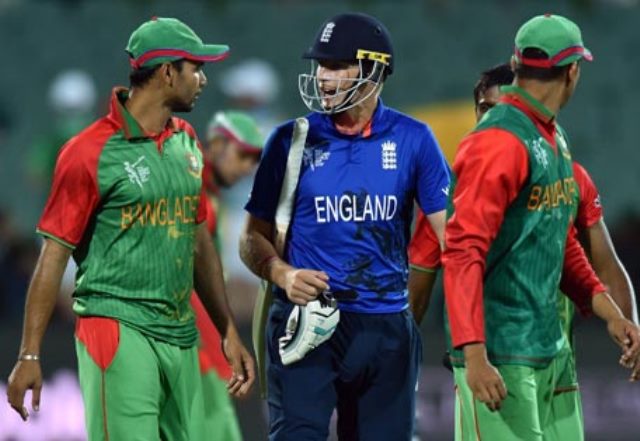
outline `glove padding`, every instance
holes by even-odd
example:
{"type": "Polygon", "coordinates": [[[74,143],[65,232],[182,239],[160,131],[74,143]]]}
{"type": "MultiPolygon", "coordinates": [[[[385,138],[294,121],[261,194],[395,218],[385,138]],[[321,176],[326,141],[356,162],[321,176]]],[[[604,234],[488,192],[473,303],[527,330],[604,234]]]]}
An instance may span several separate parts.
{"type": "Polygon", "coordinates": [[[288,365],[300,360],[310,351],[329,339],[333,334],[339,322],[340,315],[336,300],[332,298],[328,298],[321,295],[320,299],[309,302],[306,306],[296,305],[290,314],[287,322],[285,335],[279,339],[279,351],[283,365],[288,365]]]}

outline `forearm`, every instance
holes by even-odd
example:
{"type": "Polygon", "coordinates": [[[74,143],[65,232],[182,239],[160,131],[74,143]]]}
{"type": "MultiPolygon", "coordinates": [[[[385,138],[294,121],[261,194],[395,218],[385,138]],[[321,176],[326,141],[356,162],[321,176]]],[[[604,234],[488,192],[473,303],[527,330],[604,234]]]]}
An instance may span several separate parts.
{"type": "Polygon", "coordinates": [[[433,287],[437,275],[436,270],[415,269],[413,266],[410,270],[408,282],[409,300],[410,307],[415,320],[419,325],[421,323],[429,305],[433,287]]]}
{"type": "Polygon", "coordinates": [[[235,326],[229,305],[225,290],[222,266],[218,255],[205,227],[201,225],[197,232],[197,242],[194,257],[194,287],[208,314],[222,337],[225,337],[229,331],[235,331],[235,326]]]}
{"type": "Polygon", "coordinates": [[[239,250],[241,259],[250,270],[259,277],[271,282],[282,288],[285,286],[285,273],[293,268],[279,257],[273,242],[272,225],[265,222],[249,216],[245,229],[241,236],[239,250]]]}
{"type": "Polygon", "coordinates": [[[629,277],[622,263],[618,257],[603,219],[600,219],[598,222],[583,231],[585,249],[591,257],[593,267],[598,276],[607,287],[612,298],[616,303],[626,318],[637,323],[637,315],[634,289],[629,277]]]}
{"type": "Polygon", "coordinates": [[[624,317],[620,309],[613,300],[608,293],[604,292],[594,296],[591,303],[592,309],[595,315],[596,315],[606,322],[624,317]]]}
{"type": "Polygon", "coordinates": [[[28,291],[26,300],[22,340],[20,348],[20,355],[29,354],[39,355],[43,337],[55,306],[63,274],[72,250],[61,245],[53,240],[45,239],[28,291]]]}

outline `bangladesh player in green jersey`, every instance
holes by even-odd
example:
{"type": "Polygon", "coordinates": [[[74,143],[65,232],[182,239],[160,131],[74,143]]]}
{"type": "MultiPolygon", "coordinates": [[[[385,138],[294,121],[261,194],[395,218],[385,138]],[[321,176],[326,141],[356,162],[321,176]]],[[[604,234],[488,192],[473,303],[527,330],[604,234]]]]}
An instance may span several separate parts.
{"type": "MultiPolygon", "coordinates": [[[[567,137],[556,121],[556,114],[573,94],[580,75],[580,60],[591,60],[591,53],[584,47],[578,26],[563,17],[547,15],[533,18],[521,27],[516,37],[516,50],[512,64],[516,74],[514,85],[505,88],[499,104],[482,118],[474,131],[462,141],[454,166],[456,178],[452,215],[447,225],[446,246],[443,256],[446,301],[460,424],[456,424],[456,439],[529,440],[550,439],[544,430],[552,423],[551,406],[553,394],[570,361],[569,354],[562,351],[566,338],[562,332],[557,306],[557,291],[559,282],[564,291],[585,310],[591,310],[606,321],[612,338],[622,347],[621,364],[632,368],[637,357],[640,340],[638,327],[624,317],[590,267],[582,249],[569,229],[576,213],[577,195],[567,137]]],[[[638,375],[637,366],[631,377],[633,381],[638,375]]]]}
{"type": "MultiPolygon", "coordinates": [[[[220,197],[220,188],[228,188],[253,172],[259,160],[264,142],[255,120],[245,112],[231,111],[216,112],[209,124],[206,143],[204,147],[204,164],[203,177],[207,192],[207,226],[219,251],[220,197]]],[[[227,382],[232,378],[233,372],[221,349],[221,337],[208,315],[197,295],[192,295],[191,303],[196,315],[196,325],[200,333],[199,361],[204,399],[206,433],[215,434],[216,441],[240,441],[242,437],[235,410],[227,389],[227,382]]]]}
{"type": "MultiPolygon", "coordinates": [[[[610,290],[610,294],[626,318],[637,323],[636,303],[634,290],[626,270],[618,258],[603,217],[603,211],[598,190],[584,167],[573,161],[573,172],[578,191],[579,200],[574,224],[581,244],[589,257],[597,275],[610,290]]],[[[566,339],[562,351],[571,352],[564,370],[558,374],[558,380],[551,403],[551,423],[546,426],[543,431],[545,439],[580,440],[584,439],[580,392],[578,387],[573,332],[574,305],[566,295],[558,295],[558,309],[566,339]]],[[[509,64],[503,64],[483,72],[474,89],[475,112],[479,121],[489,109],[497,105],[501,95],[499,87],[512,84],[514,75],[509,64]]]]}
{"type": "Polygon", "coordinates": [[[27,296],[24,330],[18,360],[9,379],[8,396],[10,404],[25,420],[29,417],[24,402],[25,390],[32,389],[32,408],[38,411],[42,381],[39,359],[41,344],[68,259],[72,254],[78,266],[73,308],[77,315],[76,340],[80,383],[83,395],[89,440],[205,440],[202,391],[198,369],[197,333],[194,314],[188,302],[194,287],[221,335],[224,351],[234,371],[227,387],[232,395],[245,396],[254,381],[253,360],[240,340],[226,297],[220,262],[205,224],[205,192],[202,181],[203,159],[195,132],[187,122],[171,115],[175,112],[190,112],[207,81],[201,65],[220,60],[228,54],[228,46],[205,44],[187,25],[173,18],[153,18],[132,32],[127,48],[131,63],[130,89],[116,88],[112,94],[110,112],[68,142],[59,153],[51,192],[37,230],[45,239],[27,296]]]}

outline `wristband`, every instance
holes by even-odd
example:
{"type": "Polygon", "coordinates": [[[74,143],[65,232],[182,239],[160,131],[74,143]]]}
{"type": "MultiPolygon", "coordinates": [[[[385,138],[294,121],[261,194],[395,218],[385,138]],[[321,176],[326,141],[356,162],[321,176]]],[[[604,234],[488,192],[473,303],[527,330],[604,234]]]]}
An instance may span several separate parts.
{"type": "Polygon", "coordinates": [[[40,359],[39,355],[35,354],[24,354],[20,356],[19,356],[18,360],[21,361],[39,361],[40,359]]]}

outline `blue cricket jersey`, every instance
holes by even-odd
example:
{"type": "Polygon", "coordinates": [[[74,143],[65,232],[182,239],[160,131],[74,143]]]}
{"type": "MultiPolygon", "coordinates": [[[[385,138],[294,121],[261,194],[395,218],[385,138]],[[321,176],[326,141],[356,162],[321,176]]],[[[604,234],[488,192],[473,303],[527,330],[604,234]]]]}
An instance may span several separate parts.
{"type": "MultiPolygon", "coordinates": [[[[325,271],[328,275],[331,290],[354,290],[359,294],[356,300],[338,302],[341,310],[366,313],[389,313],[402,311],[408,307],[407,290],[408,268],[407,249],[415,199],[426,215],[445,209],[449,184],[449,173],[446,161],[430,129],[425,124],[387,107],[379,100],[372,119],[370,134],[344,135],[337,131],[330,116],[318,113],[308,114],[309,126],[286,252],[286,260],[295,267],[325,271]]],[[[289,121],[274,130],[265,147],[246,210],[256,217],[273,224],[290,146],[294,121],[289,121]]],[[[277,289],[276,295],[287,298],[282,290],[277,289]]]]}

